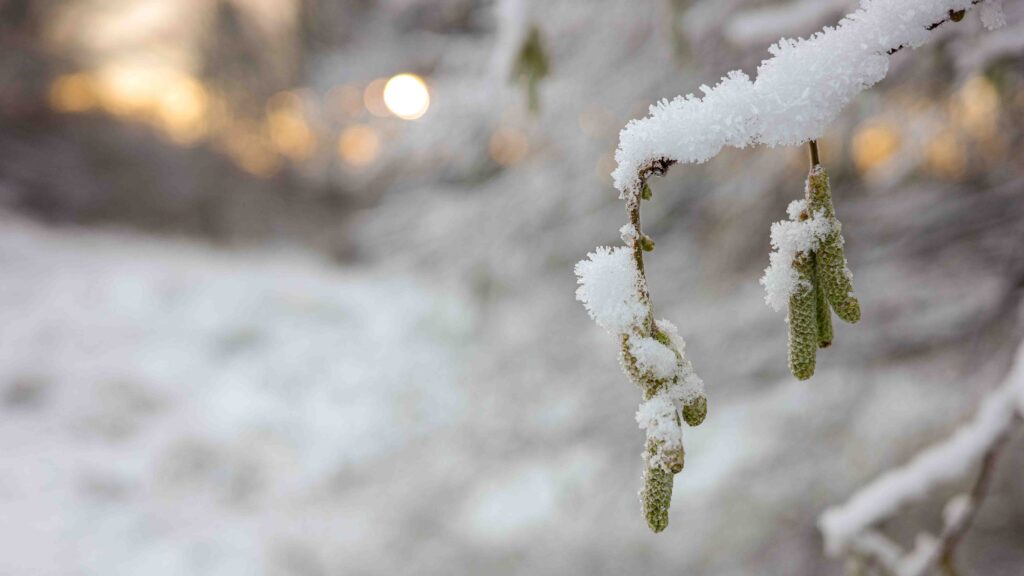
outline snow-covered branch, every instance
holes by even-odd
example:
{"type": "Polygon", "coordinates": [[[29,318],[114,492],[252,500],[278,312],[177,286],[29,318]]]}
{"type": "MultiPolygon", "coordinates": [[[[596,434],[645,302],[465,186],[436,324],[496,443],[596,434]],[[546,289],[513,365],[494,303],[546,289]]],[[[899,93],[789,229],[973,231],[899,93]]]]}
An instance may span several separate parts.
{"type": "Polygon", "coordinates": [[[964,480],[980,463],[981,471],[970,493],[957,496],[947,504],[943,531],[925,553],[913,554],[921,560],[898,571],[901,576],[923,574],[954,546],[968,526],[986,492],[998,451],[1024,415],[1024,343],[1018,350],[1014,365],[1001,386],[986,397],[975,417],[945,441],[922,452],[906,465],[886,473],[857,493],[844,504],[827,510],[820,518],[819,525],[825,538],[826,553],[836,557],[851,553],[869,556],[882,563],[893,564],[888,561],[893,555],[891,547],[884,547],[883,553],[878,553],[876,526],[895,515],[909,504],[922,500],[939,487],[964,480]]]}
{"type": "MultiPolygon", "coordinates": [[[[971,0],[862,0],[860,9],[842,19],[837,27],[828,27],[809,38],[797,40],[782,39],[769,49],[772,57],[762,62],[753,81],[743,71],[731,71],[714,87],[701,86],[702,97],[689,95],[653,104],[648,117],[630,122],[621,132],[613,180],[622,194],[643,184],[643,171],[655,162],[701,163],[715,156],[725,146],[740,148],[752,145],[796,145],[820,138],[850,99],[886,77],[890,53],[903,47],[917,47],[928,41],[938,24],[950,19],[952,15],[969,9],[976,3],[971,0]]],[[[992,0],[985,0],[985,14],[998,7],[992,0]]],[[[999,17],[986,16],[995,25],[999,17]]]]}

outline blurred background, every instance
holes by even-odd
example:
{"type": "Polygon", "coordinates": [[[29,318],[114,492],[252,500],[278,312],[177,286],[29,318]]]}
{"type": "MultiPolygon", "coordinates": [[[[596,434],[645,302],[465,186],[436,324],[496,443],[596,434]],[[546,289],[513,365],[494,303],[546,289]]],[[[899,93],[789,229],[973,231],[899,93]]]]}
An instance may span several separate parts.
{"type": "MultiPolygon", "coordinates": [[[[557,0],[0,0],[0,542],[0,575],[708,574],[839,575],[841,564],[824,558],[815,518],[872,478],[950,433],[1000,381],[1021,338],[1024,268],[1024,9],[1008,2],[1008,28],[986,32],[973,15],[942,27],[932,44],[894,56],[888,79],[855,100],[821,142],[865,316],[856,327],[837,323],[836,345],[820,354],[816,377],[799,383],[787,373],[784,318],[766,307],[758,280],[769,258],[768,228],[803,191],[805,149],[727,150],[706,165],[677,167],[655,185],[644,223],[658,244],[647,264],[657,313],[679,325],[695,367],[707,383],[710,409],[705,425],[687,432],[687,469],[678,476],[669,529],[653,536],[639,513],[642,432],[633,420],[639,394],[619,371],[615,340],[595,327],[574,297],[573,263],[599,244],[617,244],[625,213],[609,178],[619,129],[658,99],[696,90],[735,68],[751,74],[777,38],[807,36],[856,6],[853,0],[557,0]]],[[[1024,575],[1024,434],[1005,450],[991,494],[958,557],[971,574],[1024,575]]],[[[935,530],[949,492],[908,511],[886,528],[905,542],[919,529],[935,530]]]]}

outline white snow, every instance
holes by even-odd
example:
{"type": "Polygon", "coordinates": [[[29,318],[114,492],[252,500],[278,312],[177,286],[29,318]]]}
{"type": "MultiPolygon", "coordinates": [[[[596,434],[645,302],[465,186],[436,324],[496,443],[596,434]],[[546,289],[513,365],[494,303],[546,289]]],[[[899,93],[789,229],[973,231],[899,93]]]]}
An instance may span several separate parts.
{"type": "Polygon", "coordinates": [[[631,250],[625,247],[598,247],[596,251],[588,254],[588,258],[577,263],[574,269],[580,285],[576,292],[576,298],[583,303],[592,318],[602,327],[614,334],[627,334],[632,327],[639,325],[647,312],[646,308],[638,296],[638,272],[631,250]]]}
{"type": "Polygon", "coordinates": [[[772,224],[770,233],[773,250],[769,256],[770,262],[760,281],[766,291],[765,302],[776,311],[784,310],[788,305],[789,298],[800,284],[801,280],[792,265],[795,257],[802,252],[816,250],[822,239],[832,231],[832,224],[821,210],[812,217],[802,221],[799,219],[805,205],[803,200],[791,202],[787,210],[791,220],[780,221],[772,224]]]}
{"type": "Polygon", "coordinates": [[[976,416],[945,441],[920,453],[905,466],[887,472],[851,497],[845,504],[828,509],[820,518],[819,525],[825,537],[827,552],[833,556],[842,555],[856,537],[872,526],[896,513],[907,504],[924,499],[933,489],[962,479],[972,473],[989,447],[1004,434],[1016,414],[1020,414],[1024,405],[1024,344],[1018,350],[1014,365],[1001,386],[984,400],[976,416]]]}
{"type": "Polygon", "coordinates": [[[638,172],[654,160],[664,158],[684,163],[701,163],[715,156],[724,145],[742,148],[753,144],[794,145],[821,137],[827,127],[854,96],[881,80],[888,71],[888,51],[901,46],[918,47],[929,38],[928,25],[946,19],[949,11],[970,8],[970,0],[862,0],[860,9],[844,18],[836,28],[828,27],[807,39],[795,40],[782,39],[770,48],[771,58],[761,62],[754,81],[741,71],[730,72],[713,88],[701,86],[702,97],[689,95],[653,104],[647,118],[632,121],[622,130],[616,156],[617,166],[612,174],[615,186],[624,194],[639,185],[638,172]]]}
{"type": "Polygon", "coordinates": [[[197,244],[74,230],[53,231],[2,216],[0,223],[0,318],[0,381],[4,386],[3,417],[0,421],[0,539],[5,545],[0,574],[257,574],[265,572],[268,549],[298,533],[330,533],[346,555],[372,549],[388,525],[380,511],[325,497],[340,478],[379,459],[392,470],[396,452],[414,447],[465,412],[456,386],[460,368],[455,342],[470,328],[466,310],[439,290],[415,280],[356,268],[339,269],[301,253],[258,254],[213,250],[197,244]],[[12,401],[11,386],[24,391],[25,400],[12,401]]]}
{"type": "Polygon", "coordinates": [[[630,353],[635,357],[638,369],[643,373],[651,374],[657,380],[671,378],[677,370],[678,358],[673,351],[652,337],[643,337],[632,334],[628,338],[630,353]]]}
{"type": "Polygon", "coordinates": [[[666,391],[670,398],[680,406],[688,404],[704,394],[704,382],[695,372],[690,362],[685,356],[686,344],[684,339],[679,335],[677,327],[666,319],[660,319],[655,321],[658,329],[668,337],[670,342],[682,359],[677,365],[676,381],[671,384],[666,391]]]}
{"type": "Polygon", "coordinates": [[[676,420],[677,408],[671,399],[666,394],[662,393],[656,395],[640,404],[636,414],[636,419],[640,428],[645,429],[649,438],[661,441],[671,446],[681,442],[681,429],[676,420]]]}
{"type": "Polygon", "coordinates": [[[989,30],[995,30],[1006,26],[1006,18],[1003,9],[1003,0],[985,0],[980,7],[980,19],[983,25],[989,30]]]}
{"type": "Polygon", "coordinates": [[[620,235],[623,242],[627,247],[632,247],[638,238],[638,234],[635,226],[631,223],[627,223],[620,228],[620,235]]]}

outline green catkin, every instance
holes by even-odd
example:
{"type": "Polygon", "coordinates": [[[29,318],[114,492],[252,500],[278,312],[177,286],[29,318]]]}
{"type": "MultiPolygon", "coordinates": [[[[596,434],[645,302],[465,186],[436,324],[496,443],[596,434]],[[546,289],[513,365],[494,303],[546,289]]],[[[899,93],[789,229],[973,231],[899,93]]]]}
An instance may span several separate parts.
{"type": "Polygon", "coordinates": [[[830,186],[827,174],[821,166],[815,166],[809,174],[806,195],[807,210],[811,215],[823,210],[825,216],[832,221],[832,230],[821,242],[815,255],[816,265],[818,269],[817,278],[825,297],[840,318],[849,323],[856,323],[860,318],[860,308],[858,300],[852,295],[853,290],[851,277],[843,249],[844,241],[841,232],[841,223],[836,219],[831,196],[830,186]]]}
{"type": "Polygon", "coordinates": [[[643,475],[643,486],[639,494],[643,513],[648,525],[653,532],[658,533],[662,531],[667,527],[669,520],[669,510],[671,502],[674,478],[673,474],[658,467],[647,467],[643,475]]]}
{"type": "Polygon", "coordinates": [[[700,396],[693,402],[684,406],[682,412],[684,421],[690,426],[699,426],[705,419],[707,412],[707,402],[705,396],[700,396]]]}
{"type": "Polygon", "coordinates": [[[793,267],[798,273],[800,282],[789,298],[789,308],[788,317],[789,327],[788,356],[790,369],[794,376],[800,380],[806,380],[814,374],[816,359],[816,352],[819,344],[816,293],[814,286],[814,257],[801,253],[794,258],[793,267]]]}
{"type": "Polygon", "coordinates": [[[832,313],[827,302],[820,278],[820,270],[815,264],[814,281],[814,290],[815,294],[818,343],[818,348],[826,348],[831,345],[833,337],[833,330],[831,316],[832,313]]]}

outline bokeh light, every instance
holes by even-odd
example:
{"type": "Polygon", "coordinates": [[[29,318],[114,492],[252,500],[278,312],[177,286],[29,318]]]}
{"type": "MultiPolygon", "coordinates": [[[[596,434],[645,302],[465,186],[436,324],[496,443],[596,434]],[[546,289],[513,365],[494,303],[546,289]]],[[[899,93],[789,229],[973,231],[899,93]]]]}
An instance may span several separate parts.
{"type": "Polygon", "coordinates": [[[370,82],[366,87],[363,94],[363,103],[369,113],[375,116],[383,118],[390,116],[390,112],[384,101],[384,91],[387,81],[385,78],[379,78],[370,82]]]}
{"type": "Polygon", "coordinates": [[[858,129],[852,141],[851,150],[854,162],[862,173],[877,167],[887,162],[890,158],[900,147],[900,137],[889,124],[882,122],[870,122],[858,129]]]}
{"type": "Polygon", "coordinates": [[[500,165],[508,167],[518,164],[527,154],[529,147],[527,138],[521,131],[508,127],[496,129],[489,140],[489,152],[493,160],[500,165]]]}
{"type": "Polygon", "coordinates": [[[423,79],[413,74],[404,73],[395,76],[388,80],[384,88],[383,97],[385,104],[390,112],[402,119],[413,120],[422,117],[428,110],[430,103],[429,91],[423,79]]]}
{"type": "Polygon", "coordinates": [[[266,107],[268,131],[272,145],[277,152],[293,160],[298,161],[309,158],[315,150],[316,144],[316,137],[306,117],[305,108],[302,97],[294,91],[284,91],[276,94],[269,100],[266,107]]]}
{"type": "Polygon", "coordinates": [[[376,131],[372,127],[362,124],[358,124],[349,127],[344,130],[339,138],[338,155],[347,165],[358,168],[367,166],[375,161],[379,153],[380,145],[380,139],[376,131]]]}
{"type": "Polygon", "coordinates": [[[60,112],[72,113],[83,112],[93,109],[97,104],[95,89],[92,79],[85,73],[77,73],[61,76],[55,79],[51,85],[49,93],[49,102],[54,109],[60,112]]]}

